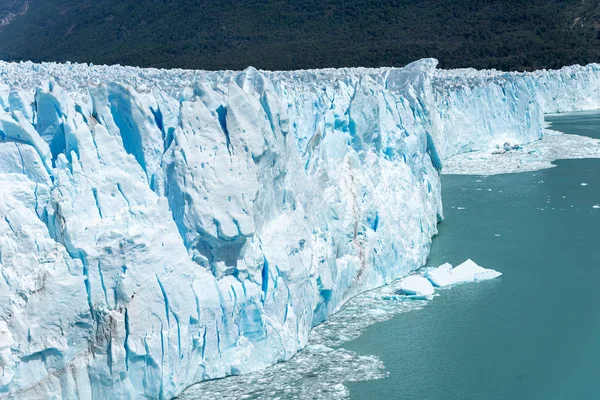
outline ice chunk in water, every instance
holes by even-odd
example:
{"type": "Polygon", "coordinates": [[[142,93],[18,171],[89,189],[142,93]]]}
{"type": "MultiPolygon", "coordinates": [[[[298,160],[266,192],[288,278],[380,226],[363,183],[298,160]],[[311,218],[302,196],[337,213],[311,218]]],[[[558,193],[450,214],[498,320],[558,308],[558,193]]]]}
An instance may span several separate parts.
{"type": "Polygon", "coordinates": [[[475,281],[480,281],[493,279],[502,275],[500,272],[493,270],[489,269],[485,269],[483,272],[477,273],[473,276],[475,281]]]}
{"type": "Polygon", "coordinates": [[[421,276],[416,275],[412,275],[404,278],[400,281],[400,290],[403,294],[412,295],[425,296],[429,296],[434,294],[434,288],[429,280],[421,276]]]}
{"type": "Polygon", "coordinates": [[[493,279],[503,274],[499,272],[491,269],[483,268],[470,259],[466,260],[466,261],[454,268],[448,263],[446,263],[437,268],[431,270],[426,273],[426,276],[435,286],[442,287],[465,282],[473,282],[493,279]]]}
{"type": "Polygon", "coordinates": [[[448,263],[445,263],[440,266],[427,272],[425,276],[434,285],[438,287],[448,286],[454,283],[454,279],[452,275],[452,265],[448,263]]]}

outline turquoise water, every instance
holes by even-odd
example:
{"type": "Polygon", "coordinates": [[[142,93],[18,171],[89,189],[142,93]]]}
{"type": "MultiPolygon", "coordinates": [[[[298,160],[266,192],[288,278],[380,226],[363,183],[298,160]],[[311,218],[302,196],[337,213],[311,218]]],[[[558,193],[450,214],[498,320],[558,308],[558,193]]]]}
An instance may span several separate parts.
{"type": "MultiPolygon", "coordinates": [[[[362,354],[374,354],[381,358],[390,374],[386,379],[346,384],[353,399],[600,399],[600,298],[600,210],[591,206],[600,203],[600,160],[558,160],[556,168],[536,172],[485,177],[469,176],[442,176],[445,219],[439,226],[439,234],[434,241],[428,266],[437,266],[447,261],[455,265],[469,258],[483,266],[501,271],[504,275],[496,280],[459,286],[444,291],[422,310],[399,315],[388,321],[372,325],[357,339],[342,346],[362,354]]],[[[600,138],[600,114],[583,113],[548,117],[554,122],[553,129],[600,138]]]]}
{"type": "Polygon", "coordinates": [[[579,112],[566,114],[550,115],[546,116],[546,121],[552,123],[551,129],[567,133],[581,135],[596,138],[600,138],[600,112],[596,111],[591,111],[587,112],[579,112]]]}

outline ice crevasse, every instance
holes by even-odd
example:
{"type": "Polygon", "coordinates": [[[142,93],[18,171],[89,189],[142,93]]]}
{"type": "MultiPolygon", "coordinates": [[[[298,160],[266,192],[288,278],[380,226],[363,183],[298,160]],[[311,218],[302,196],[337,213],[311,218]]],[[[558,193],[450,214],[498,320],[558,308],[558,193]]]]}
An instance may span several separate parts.
{"type": "Polygon", "coordinates": [[[439,172],[451,155],[486,148],[502,140],[523,143],[542,137],[544,112],[569,111],[600,107],[600,65],[527,73],[436,69],[436,60],[424,59],[402,68],[313,70],[285,72],[164,70],[73,64],[0,63],[0,398],[172,398],[194,382],[257,370],[289,358],[306,344],[309,331],[355,294],[392,281],[423,265],[442,213],[439,172]]]}

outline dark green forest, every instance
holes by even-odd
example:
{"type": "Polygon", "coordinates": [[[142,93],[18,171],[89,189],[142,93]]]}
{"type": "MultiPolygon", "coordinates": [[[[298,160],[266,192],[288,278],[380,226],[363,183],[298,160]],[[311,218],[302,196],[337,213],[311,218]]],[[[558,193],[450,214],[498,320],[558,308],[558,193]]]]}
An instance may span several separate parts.
{"type": "MultiPolygon", "coordinates": [[[[29,0],[27,10],[0,28],[0,58],[6,60],[63,61],[204,69],[242,69],[250,65],[264,69],[296,69],[351,66],[400,66],[423,57],[436,57],[444,68],[466,67],[526,70],[600,61],[600,1],[564,0],[281,0],[78,0],[29,0]]],[[[5,10],[0,5],[0,18],[5,10]]]]}

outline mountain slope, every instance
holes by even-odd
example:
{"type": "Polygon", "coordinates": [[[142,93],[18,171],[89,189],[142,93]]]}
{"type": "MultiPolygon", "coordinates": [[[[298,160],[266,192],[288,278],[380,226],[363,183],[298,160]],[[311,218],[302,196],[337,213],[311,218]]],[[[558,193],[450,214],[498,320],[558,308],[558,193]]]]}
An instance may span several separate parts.
{"type": "Polygon", "coordinates": [[[598,2],[563,0],[517,0],[509,2],[496,0],[334,0],[222,0],[216,1],[118,0],[29,0],[27,13],[15,16],[0,32],[0,58],[6,60],[63,61],[126,64],[144,66],[210,69],[242,69],[249,65],[265,69],[292,69],[324,67],[402,65],[423,57],[437,57],[441,67],[465,67],[514,69],[554,68],[569,64],[594,62],[600,60],[600,23],[598,2]]]}

